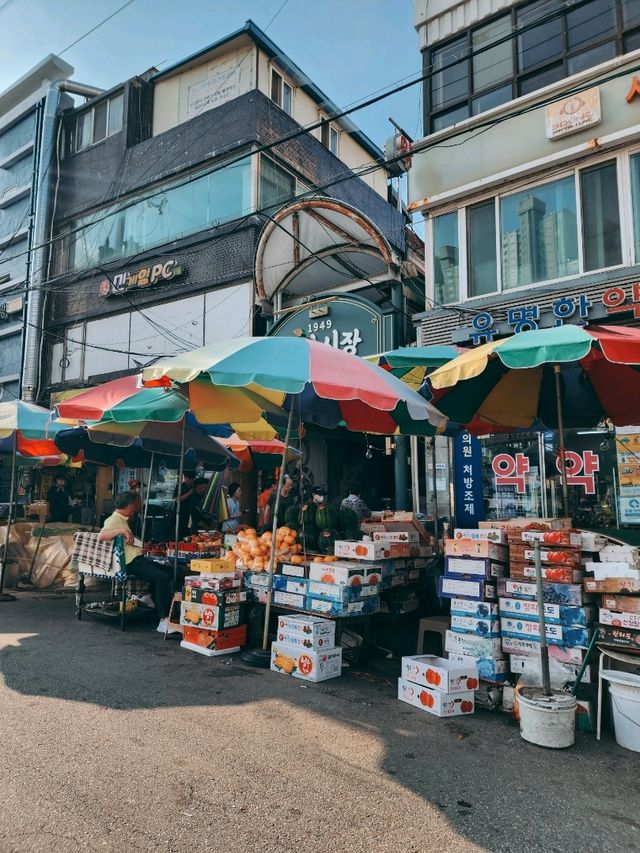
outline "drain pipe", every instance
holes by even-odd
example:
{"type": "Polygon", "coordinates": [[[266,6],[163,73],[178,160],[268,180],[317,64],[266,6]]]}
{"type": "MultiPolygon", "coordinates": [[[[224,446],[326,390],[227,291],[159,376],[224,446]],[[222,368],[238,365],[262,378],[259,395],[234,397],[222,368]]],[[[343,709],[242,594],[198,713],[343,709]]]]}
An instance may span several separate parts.
{"type": "Polygon", "coordinates": [[[100,95],[105,90],[71,81],[61,80],[50,83],[45,99],[42,122],[36,186],[36,202],[31,254],[31,273],[29,277],[24,338],[24,353],[22,377],[22,400],[35,402],[39,378],[41,331],[44,319],[42,315],[44,300],[43,284],[46,278],[48,252],[47,237],[49,232],[50,200],[52,182],[50,170],[55,154],[58,112],[61,91],[90,98],[100,95]]]}

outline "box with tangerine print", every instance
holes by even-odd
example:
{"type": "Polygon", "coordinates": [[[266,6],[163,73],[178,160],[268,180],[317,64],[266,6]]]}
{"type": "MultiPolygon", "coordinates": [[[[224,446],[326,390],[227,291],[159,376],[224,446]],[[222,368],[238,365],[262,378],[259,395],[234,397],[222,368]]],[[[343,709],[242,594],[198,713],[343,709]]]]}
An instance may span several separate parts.
{"type": "Polygon", "coordinates": [[[398,678],[398,699],[438,717],[451,717],[474,713],[474,691],[468,691],[457,693],[447,693],[415,684],[402,678],[398,678]]]}
{"type": "Polygon", "coordinates": [[[246,645],[246,639],[247,625],[242,625],[237,627],[215,631],[196,627],[184,626],[183,637],[184,641],[209,650],[222,650],[246,645]]]}
{"type": "Polygon", "coordinates": [[[309,567],[309,580],[318,582],[336,584],[344,586],[354,586],[361,585],[367,582],[367,568],[362,564],[344,561],[336,561],[331,563],[312,563],[309,567]]]}
{"type": "Polygon", "coordinates": [[[461,665],[446,659],[431,655],[402,657],[401,677],[407,681],[446,693],[458,693],[478,689],[478,668],[474,665],[461,665]]]}
{"type": "Polygon", "coordinates": [[[342,648],[339,647],[321,651],[315,651],[293,647],[278,643],[273,643],[271,649],[271,670],[312,682],[318,682],[337,677],[341,675],[342,661],[342,648]]]}

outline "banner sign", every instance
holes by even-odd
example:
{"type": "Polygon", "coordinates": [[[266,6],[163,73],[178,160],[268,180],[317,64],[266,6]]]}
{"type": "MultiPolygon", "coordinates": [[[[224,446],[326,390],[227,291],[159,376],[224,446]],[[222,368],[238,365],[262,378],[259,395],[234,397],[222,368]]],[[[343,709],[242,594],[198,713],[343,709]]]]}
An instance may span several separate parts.
{"type": "Polygon", "coordinates": [[[462,432],[453,440],[454,458],[454,480],[455,522],[457,527],[467,528],[476,526],[479,521],[484,520],[484,492],[483,488],[481,444],[479,439],[467,432],[462,432]]]}
{"type": "Polygon", "coordinates": [[[621,524],[632,525],[640,525],[640,428],[627,427],[622,430],[616,429],[617,468],[618,472],[619,500],[619,520],[621,524]]]}

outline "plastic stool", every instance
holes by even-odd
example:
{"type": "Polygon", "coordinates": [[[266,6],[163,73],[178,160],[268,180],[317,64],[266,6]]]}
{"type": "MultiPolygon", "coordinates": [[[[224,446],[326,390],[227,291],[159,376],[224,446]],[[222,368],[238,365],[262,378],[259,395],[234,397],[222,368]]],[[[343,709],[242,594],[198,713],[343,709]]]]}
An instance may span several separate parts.
{"type": "Polygon", "coordinates": [[[417,647],[416,655],[423,655],[423,651],[425,634],[430,633],[436,634],[440,637],[441,645],[441,654],[444,655],[445,646],[446,632],[450,627],[450,615],[437,615],[420,619],[418,630],[417,647]]]}

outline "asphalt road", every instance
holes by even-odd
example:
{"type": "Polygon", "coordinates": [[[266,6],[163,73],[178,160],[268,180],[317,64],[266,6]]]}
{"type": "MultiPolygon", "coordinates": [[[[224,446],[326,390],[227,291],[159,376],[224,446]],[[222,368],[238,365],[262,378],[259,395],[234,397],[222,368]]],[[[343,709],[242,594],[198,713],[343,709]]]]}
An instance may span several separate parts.
{"type": "Polygon", "coordinates": [[[479,713],[461,720],[441,721],[397,701],[392,681],[351,670],[340,679],[311,686],[275,673],[247,668],[235,658],[208,659],[184,650],[146,627],[122,632],[99,621],[75,622],[71,599],[30,592],[0,608],[0,853],[90,851],[125,851],[265,853],[353,853],[431,851],[640,851],[639,755],[581,733],[573,749],[556,753],[525,744],[516,723],[498,714],[479,713]]]}

